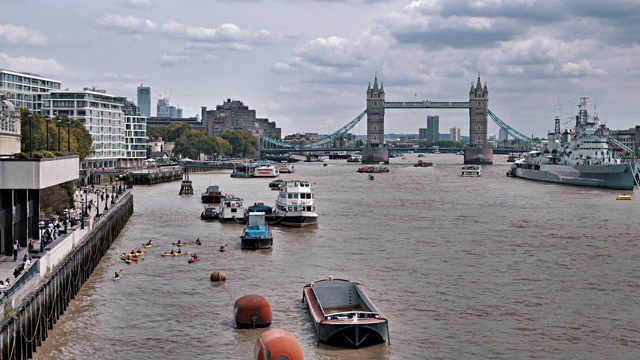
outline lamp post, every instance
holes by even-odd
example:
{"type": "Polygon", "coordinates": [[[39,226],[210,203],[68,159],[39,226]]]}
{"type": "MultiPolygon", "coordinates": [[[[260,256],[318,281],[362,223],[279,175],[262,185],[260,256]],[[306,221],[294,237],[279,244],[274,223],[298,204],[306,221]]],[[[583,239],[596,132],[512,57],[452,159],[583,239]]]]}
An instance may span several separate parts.
{"type": "Polygon", "coordinates": [[[67,227],[69,223],[70,210],[65,208],[63,211],[63,212],[65,216],[64,220],[65,218],[64,229],[65,233],[67,233],[67,227]]]}
{"type": "Polygon", "coordinates": [[[49,151],[49,124],[51,120],[51,116],[47,114],[45,117],[46,125],[46,150],[49,151]]]}
{"type": "Polygon", "coordinates": [[[108,206],[109,200],[109,196],[108,185],[105,185],[105,188],[103,192],[104,192],[105,196],[105,205],[103,213],[105,213],[109,210],[108,206]]]}
{"type": "Polygon", "coordinates": [[[46,226],[45,222],[42,220],[40,220],[38,224],[40,231],[40,252],[43,252],[44,246],[43,232],[46,226]]]}
{"type": "Polygon", "coordinates": [[[100,216],[100,212],[99,214],[100,208],[99,203],[101,192],[101,190],[96,190],[97,199],[96,204],[96,219],[100,216]]]}
{"type": "Polygon", "coordinates": [[[61,151],[61,134],[60,131],[62,118],[61,120],[60,115],[57,116],[58,135],[58,151],[61,151]]]}
{"type": "Polygon", "coordinates": [[[67,120],[68,130],[68,152],[70,152],[70,126],[71,120],[68,116],[67,120]]]}
{"type": "Polygon", "coordinates": [[[85,227],[85,200],[84,198],[80,200],[81,208],[81,229],[84,229],[85,227]]]}
{"type": "Polygon", "coordinates": [[[29,117],[30,127],[30,149],[29,158],[32,158],[33,140],[33,123],[32,121],[34,114],[32,111],[29,111],[27,115],[28,119],[29,117]]]}

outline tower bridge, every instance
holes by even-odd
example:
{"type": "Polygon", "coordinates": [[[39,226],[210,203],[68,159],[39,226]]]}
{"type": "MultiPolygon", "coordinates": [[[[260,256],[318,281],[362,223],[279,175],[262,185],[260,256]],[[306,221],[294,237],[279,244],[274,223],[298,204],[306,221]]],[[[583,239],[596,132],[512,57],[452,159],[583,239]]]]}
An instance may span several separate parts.
{"type": "Polygon", "coordinates": [[[469,93],[469,101],[433,101],[393,102],[385,101],[385,93],[383,84],[378,85],[377,76],[374,80],[374,85],[368,84],[367,92],[366,109],[347,124],[333,133],[323,137],[318,140],[304,145],[288,143],[265,136],[260,136],[260,150],[262,154],[271,153],[294,152],[316,152],[329,147],[333,150],[353,151],[353,147],[336,147],[335,142],[345,137],[348,132],[367,115],[367,138],[365,146],[357,149],[362,151],[362,163],[370,163],[389,162],[389,149],[384,136],[384,117],[386,109],[469,109],[469,145],[464,150],[464,164],[491,164],[493,160],[493,149],[488,143],[488,119],[490,118],[515,139],[529,146],[534,144],[533,140],[514,129],[500,119],[488,109],[488,89],[486,81],[483,87],[478,75],[477,84],[472,83],[469,93]]]}

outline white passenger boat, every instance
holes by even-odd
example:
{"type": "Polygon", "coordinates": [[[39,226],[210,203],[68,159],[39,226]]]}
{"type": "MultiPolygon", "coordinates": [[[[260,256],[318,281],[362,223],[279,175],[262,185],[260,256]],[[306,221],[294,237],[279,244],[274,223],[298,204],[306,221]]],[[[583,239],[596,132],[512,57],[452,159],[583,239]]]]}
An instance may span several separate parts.
{"type": "Polygon", "coordinates": [[[293,173],[295,170],[294,165],[290,163],[284,161],[278,164],[275,164],[275,168],[277,169],[279,173],[293,173]]]}
{"type": "Polygon", "coordinates": [[[269,165],[261,165],[256,167],[253,171],[253,177],[275,177],[279,176],[279,172],[277,168],[273,165],[271,164],[267,164],[269,165]]]}
{"type": "Polygon", "coordinates": [[[309,180],[287,180],[280,184],[278,196],[272,215],[268,217],[268,223],[296,227],[303,227],[317,224],[318,215],[315,208],[315,196],[309,180]]]}
{"type": "Polygon", "coordinates": [[[466,177],[477,177],[481,176],[481,166],[479,165],[471,164],[467,164],[462,166],[461,171],[461,176],[466,177]]]}

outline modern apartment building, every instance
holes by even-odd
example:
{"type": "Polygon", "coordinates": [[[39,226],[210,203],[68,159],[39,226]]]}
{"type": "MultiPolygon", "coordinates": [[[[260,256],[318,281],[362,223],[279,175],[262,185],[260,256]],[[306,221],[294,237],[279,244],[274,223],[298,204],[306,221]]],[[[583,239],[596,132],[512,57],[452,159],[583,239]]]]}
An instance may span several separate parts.
{"type": "Polygon", "coordinates": [[[137,103],[140,110],[140,115],[147,117],[151,117],[151,89],[149,86],[145,86],[141,85],[137,87],[137,103]]]}
{"type": "Polygon", "coordinates": [[[113,99],[122,104],[125,120],[125,131],[124,158],[118,160],[117,167],[122,167],[129,168],[142,166],[147,157],[147,117],[141,114],[141,110],[134,102],[130,101],[125,97],[117,97],[113,99]]]}
{"type": "Polygon", "coordinates": [[[118,161],[125,157],[125,136],[126,122],[122,103],[116,101],[114,96],[107,94],[105,90],[98,90],[86,88],[81,91],[59,90],[49,92],[43,96],[42,113],[54,117],[61,114],[66,114],[69,118],[80,120],[92,136],[95,153],[82,164],[80,168],[114,168],[118,166],[118,161]]]}
{"type": "Polygon", "coordinates": [[[42,77],[36,74],[26,73],[0,69],[0,92],[4,93],[8,93],[8,100],[17,108],[27,108],[36,112],[41,112],[43,95],[53,90],[60,90],[62,82],[42,77]]]}

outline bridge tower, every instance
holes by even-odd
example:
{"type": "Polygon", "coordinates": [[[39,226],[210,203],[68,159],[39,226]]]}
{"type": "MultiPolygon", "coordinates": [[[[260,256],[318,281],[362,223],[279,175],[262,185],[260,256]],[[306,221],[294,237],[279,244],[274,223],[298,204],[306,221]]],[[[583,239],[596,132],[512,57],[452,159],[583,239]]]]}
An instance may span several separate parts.
{"type": "Polygon", "coordinates": [[[469,94],[469,102],[470,106],[469,111],[470,120],[469,135],[469,147],[465,148],[464,160],[465,164],[493,164],[493,150],[491,146],[488,146],[487,140],[488,126],[488,95],[489,93],[486,81],[483,88],[480,79],[478,75],[477,85],[471,84],[471,88],[469,94]]]}
{"type": "Polygon", "coordinates": [[[367,142],[362,151],[362,164],[372,164],[382,162],[389,163],[388,148],[385,143],[384,134],[384,109],[385,95],[383,83],[379,88],[377,81],[377,76],[375,76],[373,88],[369,82],[367,90],[367,142]]]}

